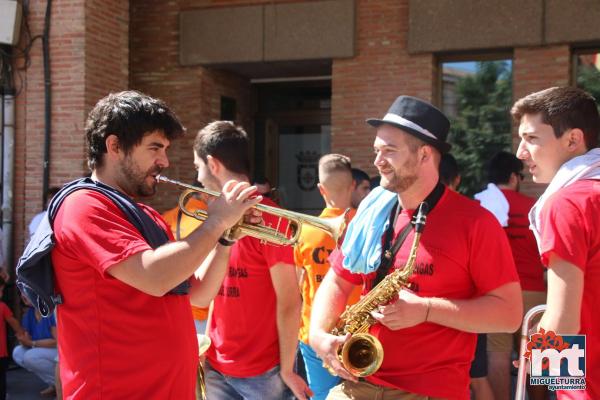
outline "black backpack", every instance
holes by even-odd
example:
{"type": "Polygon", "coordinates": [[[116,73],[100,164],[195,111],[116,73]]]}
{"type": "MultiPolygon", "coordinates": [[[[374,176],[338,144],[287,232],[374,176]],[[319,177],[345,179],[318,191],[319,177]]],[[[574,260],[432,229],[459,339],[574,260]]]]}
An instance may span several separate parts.
{"type": "MultiPolygon", "coordinates": [[[[66,184],[53,198],[48,206],[48,210],[20,258],[16,268],[17,286],[21,292],[34,306],[42,316],[47,317],[54,311],[55,307],[63,302],[62,296],[55,292],[54,277],[51,252],[55,245],[53,226],[53,221],[62,203],[67,196],[76,190],[85,189],[98,191],[113,201],[142,235],[152,248],[156,248],[169,241],[168,235],[130,198],[113,188],[100,182],[96,182],[89,178],[81,178],[66,184]]],[[[190,285],[186,280],[168,293],[175,294],[187,294],[190,285]]]]}

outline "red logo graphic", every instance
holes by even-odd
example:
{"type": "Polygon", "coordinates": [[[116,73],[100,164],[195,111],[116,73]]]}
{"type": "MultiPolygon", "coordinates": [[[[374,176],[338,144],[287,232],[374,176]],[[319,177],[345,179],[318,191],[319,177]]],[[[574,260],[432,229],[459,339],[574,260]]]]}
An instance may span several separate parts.
{"type": "MultiPolygon", "coordinates": [[[[559,352],[570,347],[570,343],[564,341],[562,336],[554,333],[556,332],[550,331],[546,332],[542,327],[540,331],[531,335],[530,340],[527,344],[527,351],[523,356],[531,361],[532,349],[538,349],[541,351],[548,349],[555,349],[559,352]]],[[[542,370],[549,370],[549,359],[545,357],[542,361],[542,370]]],[[[562,359],[561,362],[565,361],[567,359],[562,359]]]]}

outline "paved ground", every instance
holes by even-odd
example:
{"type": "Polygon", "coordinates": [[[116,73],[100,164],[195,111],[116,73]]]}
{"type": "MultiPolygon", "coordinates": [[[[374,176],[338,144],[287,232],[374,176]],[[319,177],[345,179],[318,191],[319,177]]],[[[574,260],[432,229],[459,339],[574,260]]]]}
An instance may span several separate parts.
{"type": "MultiPolygon", "coordinates": [[[[7,374],[7,383],[8,393],[7,400],[44,400],[42,399],[51,400],[47,397],[43,397],[39,395],[39,392],[45,388],[46,386],[41,380],[31,373],[21,368],[15,368],[13,365],[7,374]]],[[[551,393],[550,399],[555,399],[554,393],[551,393]]],[[[513,387],[516,380],[513,376],[513,387]]]]}
{"type": "Polygon", "coordinates": [[[47,397],[43,397],[38,394],[47,386],[36,376],[24,369],[20,368],[11,367],[7,374],[7,400],[31,400],[50,399],[47,397]]]}

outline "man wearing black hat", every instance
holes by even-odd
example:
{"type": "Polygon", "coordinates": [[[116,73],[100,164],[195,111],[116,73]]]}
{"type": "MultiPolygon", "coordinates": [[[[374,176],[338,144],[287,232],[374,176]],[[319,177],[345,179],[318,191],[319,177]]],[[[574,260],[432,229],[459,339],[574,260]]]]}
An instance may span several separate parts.
{"type": "Polygon", "coordinates": [[[332,267],[317,292],[313,307],[310,342],[317,353],[344,381],[330,392],[328,399],[425,399],[438,398],[469,399],[469,369],[475,348],[477,332],[512,332],[519,327],[521,315],[521,291],[506,235],[493,215],[473,201],[444,187],[439,181],[438,168],[441,156],[451,148],[446,141],[450,122],[440,111],[428,103],[412,97],[400,96],[392,105],[384,118],[367,120],[369,124],[377,128],[374,144],[376,166],[381,176],[381,187],[373,190],[365,199],[348,229],[342,247],[331,254],[330,261],[332,267]],[[376,321],[369,332],[380,340],[385,354],[382,365],[374,374],[359,380],[348,372],[338,359],[337,350],[348,338],[329,335],[343,310],[347,296],[356,284],[362,284],[365,294],[390,272],[405,266],[415,232],[410,224],[415,210],[424,200],[430,206],[427,223],[419,244],[414,271],[410,279],[410,289],[400,290],[397,299],[376,309],[371,314],[376,321]],[[385,256],[396,250],[390,262],[385,263],[385,256]]]}

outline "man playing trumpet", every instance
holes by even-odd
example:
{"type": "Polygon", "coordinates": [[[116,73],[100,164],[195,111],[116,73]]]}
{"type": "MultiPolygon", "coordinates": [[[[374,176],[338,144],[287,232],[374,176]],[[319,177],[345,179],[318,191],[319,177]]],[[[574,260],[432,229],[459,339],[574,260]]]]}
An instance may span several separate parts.
{"type": "Polygon", "coordinates": [[[90,113],[85,126],[88,164],[92,172],[91,179],[85,180],[87,187],[73,192],[64,199],[53,221],[55,246],[51,253],[58,290],[64,301],[58,308],[59,354],[64,397],[71,399],[194,399],[198,349],[188,293],[205,298],[211,282],[215,285],[215,271],[207,271],[203,281],[189,289],[186,282],[207,256],[217,257],[230,252],[218,241],[222,234],[240,220],[260,199],[248,198],[256,189],[245,182],[229,181],[223,187],[223,194],[208,206],[209,219],[183,240],[174,242],[168,226],[155,210],[136,201],[155,194],[158,174],[169,165],[167,151],[172,140],[182,136],[184,129],[175,114],[161,101],[134,91],[127,91],[109,95],[98,102],[90,113]],[[140,229],[134,221],[142,221],[140,229]]]}
{"type": "MultiPolygon", "coordinates": [[[[450,123],[439,110],[424,101],[402,95],[392,105],[384,118],[368,120],[369,124],[377,128],[374,145],[376,166],[381,176],[381,188],[374,189],[363,201],[350,225],[341,249],[335,250],[330,257],[331,268],[317,292],[311,317],[310,344],[329,367],[345,380],[330,392],[328,399],[425,399],[438,398],[469,399],[469,371],[478,332],[510,332],[519,328],[521,313],[521,293],[514,264],[505,234],[493,216],[475,202],[440,185],[438,170],[441,155],[451,147],[446,141],[450,123]],[[329,333],[335,325],[355,284],[362,284],[365,293],[375,286],[381,256],[389,255],[401,230],[409,233],[397,252],[388,272],[405,266],[414,233],[409,224],[416,208],[423,201],[427,202],[430,210],[425,229],[420,242],[409,290],[400,290],[396,299],[375,309],[372,315],[376,322],[369,331],[381,342],[385,354],[381,367],[372,375],[360,380],[350,374],[338,359],[338,349],[350,336],[334,336],[329,333]]],[[[386,272],[379,272],[379,279],[384,279],[386,272]]]]}
{"type": "MultiPolygon", "coordinates": [[[[300,320],[301,299],[296,276],[292,248],[288,246],[276,246],[252,237],[245,237],[235,242],[231,242],[228,253],[210,259],[210,270],[221,270],[223,283],[214,300],[214,307],[208,333],[213,345],[208,349],[205,367],[207,394],[208,399],[279,399],[290,397],[289,388],[298,399],[305,399],[310,392],[305,382],[293,371],[300,320]]],[[[248,139],[244,130],[228,121],[217,121],[208,125],[199,132],[194,143],[194,163],[198,173],[198,179],[208,190],[220,191],[230,179],[247,182],[249,174],[248,139]]],[[[276,228],[279,222],[275,216],[263,213],[264,225],[276,228]]],[[[191,299],[200,306],[208,304],[213,295],[191,299]]],[[[263,198],[261,204],[276,206],[270,199],[263,198]]]]}

